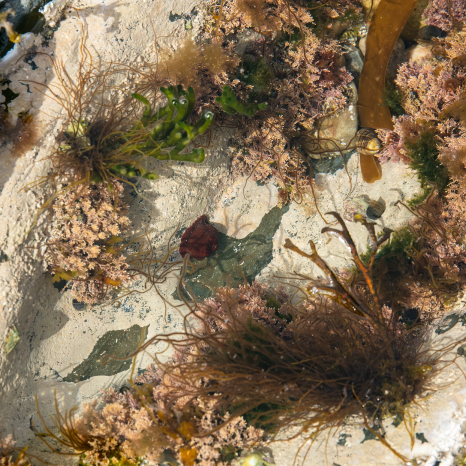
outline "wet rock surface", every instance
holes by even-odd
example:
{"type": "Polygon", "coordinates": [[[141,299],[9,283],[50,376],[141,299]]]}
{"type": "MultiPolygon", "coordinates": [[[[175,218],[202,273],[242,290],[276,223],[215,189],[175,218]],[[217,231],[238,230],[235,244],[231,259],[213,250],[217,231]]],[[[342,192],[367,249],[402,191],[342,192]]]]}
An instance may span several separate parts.
{"type": "Polygon", "coordinates": [[[355,216],[359,216],[360,218],[373,221],[379,219],[385,211],[386,207],[385,201],[381,198],[374,200],[366,195],[360,195],[346,200],[343,205],[343,217],[347,220],[352,222],[355,221],[355,216]]]}
{"type": "MultiPolygon", "coordinates": [[[[15,31],[20,34],[24,34],[31,32],[36,34],[42,31],[45,25],[44,15],[39,11],[47,2],[47,0],[11,0],[4,5],[4,2],[0,2],[0,13],[1,13],[11,8],[16,14],[8,16],[8,21],[12,23],[15,31]]],[[[0,28],[0,58],[4,56],[7,52],[13,48],[14,44],[10,42],[4,29],[0,28]]]]}
{"type": "Polygon", "coordinates": [[[136,351],[140,343],[145,340],[149,326],[143,327],[134,324],[131,328],[124,330],[109,331],[98,340],[89,356],[69,374],[63,378],[63,382],[70,382],[77,383],[91,378],[91,377],[103,375],[113,375],[129,369],[132,363],[132,359],[118,360],[109,358],[105,366],[102,365],[101,361],[104,356],[109,355],[119,358],[124,358],[130,355],[136,351]]]}
{"type": "Polygon", "coordinates": [[[353,45],[347,44],[344,47],[344,56],[345,60],[346,68],[351,74],[353,76],[356,87],[359,87],[359,80],[360,76],[363,66],[364,61],[364,57],[360,49],[353,45]]]}
{"type": "Polygon", "coordinates": [[[315,159],[309,159],[309,163],[311,167],[313,178],[318,174],[333,174],[340,170],[344,169],[346,164],[348,163],[352,156],[356,154],[358,150],[354,149],[355,150],[350,151],[345,154],[334,157],[329,158],[315,159]]]}
{"type": "Polygon", "coordinates": [[[411,61],[421,66],[428,61],[432,59],[433,55],[432,50],[432,46],[423,44],[417,44],[405,50],[404,57],[405,61],[411,61]]]}
{"type": "MultiPolygon", "coordinates": [[[[224,286],[236,287],[244,283],[245,279],[250,283],[269,263],[273,256],[273,238],[280,225],[282,217],[289,209],[289,205],[282,208],[274,207],[265,215],[257,228],[243,239],[237,239],[218,232],[218,239],[219,244],[216,253],[202,261],[192,261],[197,268],[194,273],[186,273],[185,280],[195,298],[201,300],[214,295],[216,288],[224,286]]],[[[173,295],[174,299],[179,299],[178,290],[173,295]]],[[[184,297],[189,298],[188,294],[183,290],[184,297]]]]}
{"type": "Polygon", "coordinates": [[[348,86],[348,105],[346,109],[335,115],[329,116],[322,119],[318,122],[318,128],[312,136],[310,143],[301,144],[303,150],[309,157],[317,160],[321,160],[325,158],[340,156],[348,152],[347,147],[351,146],[358,129],[358,114],[356,105],[358,92],[355,83],[351,82],[348,86]]]}

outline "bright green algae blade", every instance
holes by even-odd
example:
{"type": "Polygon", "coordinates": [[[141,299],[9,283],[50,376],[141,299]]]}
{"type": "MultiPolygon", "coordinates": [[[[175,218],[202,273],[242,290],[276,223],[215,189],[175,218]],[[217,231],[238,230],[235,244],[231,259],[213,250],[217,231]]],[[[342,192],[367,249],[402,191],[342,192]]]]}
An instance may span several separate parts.
{"type": "MultiPolygon", "coordinates": [[[[289,204],[283,208],[274,207],[263,217],[257,229],[242,239],[230,237],[220,232],[218,234],[219,245],[217,251],[211,256],[201,261],[191,259],[196,268],[193,274],[186,273],[185,280],[197,300],[202,300],[208,297],[215,296],[215,290],[220,287],[227,286],[236,287],[244,282],[244,276],[250,284],[255,278],[270,262],[273,256],[273,238],[280,225],[283,215],[289,210],[289,204]]],[[[177,291],[172,295],[176,299],[180,299],[177,291]]],[[[188,299],[188,295],[184,292],[184,296],[188,299]]]]}

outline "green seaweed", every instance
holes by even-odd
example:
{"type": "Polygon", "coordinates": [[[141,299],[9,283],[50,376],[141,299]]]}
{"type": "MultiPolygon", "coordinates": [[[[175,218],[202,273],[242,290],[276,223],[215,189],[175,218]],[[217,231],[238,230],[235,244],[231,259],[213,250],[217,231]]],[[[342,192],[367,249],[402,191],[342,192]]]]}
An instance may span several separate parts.
{"type": "MultiPolygon", "coordinates": [[[[286,31],[282,31],[279,37],[278,38],[278,44],[283,47],[287,43],[289,43],[295,45],[300,44],[302,40],[303,36],[300,29],[295,26],[292,28],[292,32],[286,31]]],[[[309,24],[304,25],[307,27],[311,27],[313,25],[309,24]]]]}
{"type": "Polygon", "coordinates": [[[179,85],[159,88],[168,100],[166,105],[154,111],[149,101],[142,95],[133,92],[132,97],[146,106],[139,121],[128,130],[120,132],[115,130],[107,136],[99,129],[99,122],[90,123],[85,119],[71,121],[63,132],[60,151],[74,168],[78,168],[85,159],[90,161],[90,171],[83,176],[95,183],[108,180],[108,175],[120,177],[140,177],[152,180],[158,179],[158,175],[143,168],[140,162],[147,157],[153,157],[160,160],[171,160],[203,163],[205,156],[204,148],[194,149],[188,153],[181,153],[196,137],[204,133],[213,122],[213,112],[205,111],[196,123],[190,124],[186,121],[191,115],[195,101],[194,89],[190,87],[186,91],[179,85]]]}
{"type": "Polygon", "coordinates": [[[270,89],[273,77],[270,68],[266,59],[262,57],[255,58],[246,56],[242,63],[242,73],[237,77],[244,83],[253,86],[253,88],[250,94],[252,98],[270,89]]]}
{"type": "Polygon", "coordinates": [[[284,314],[283,314],[279,312],[282,306],[282,305],[275,296],[271,294],[270,296],[266,296],[263,298],[266,302],[266,306],[269,308],[274,309],[276,317],[283,320],[287,323],[291,322],[293,318],[291,314],[290,313],[284,314]]]}
{"type": "Polygon", "coordinates": [[[213,120],[213,113],[209,111],[204,112],[197,123],[190,125],[186,121],[191,114],[194,107],[195,99],[194,89],[190,86],[186,92],[180,84],[177,87],[171,86],[167,88],[161,87],[160,91],[167,97],[168,102],[166,106],[153,111],[149,102],[144,96],[134,93],[133,97],[143,103],[146,107],[140,122],[136,126],[136,131],[154,124],[153,129],[149,132],[146,140],[133,146],[129,146],[127,150],[141,152],[146,155],[162,160],[168,160],[189,161],[201,164],[205,156],[204,149],[195,149],[187,154],[179,154],[182,150],[198,136],[204,133],[209,127],[213,120]]]}
{"type": "Polygon", "coordinates": [[[417,206],[422,204],[427,198],[431,192],[431,189],[423,189],[420,194],[417,195],[407,201],[406,203],[409,207],[413,208],[417,206]]]}
{"type": "Polygon", "coordinates": [[[383,105],[389,108],[391,116],[400,116],[405,114],[404,110],[401,103],[403,98],[403,94],[396,86],[392,81],[387,81],[385,86],[385,90],[383,98],[383,105]]]}
{"type": "MultiPolygon", "coordinates": [[[[401,256],[405,261],[409,260],[409,256],[406,252],[417,239],[413,232],[407,227],[406,227],[391,233],[390,240],[380,247],[375,257],[375,264],[378,264],[383,259],[399,263],[401,256]]],[[[368,245],[368,250],[360,255],[363,264],[368,265],[371,257],[371,251],[368,245]]]]}
{"type": "Polygon", "coordinates": [[[286,409],[286,406],[281,405],[273,403],[264,403],[259,405],[255,408],[251,409],[242,415],[248,425],[256,426],[272,434],[278,427],[278,425],[272,421],[270,422],[273,418],[276,411],[286,409]],[[270,413],[274,413],[273,415],[270,413]]]}
{"type": "Polygon", "coordinates": [[[449,175],[446,167],[440,163],[438,156],[439,152],[437,148],[437,143],[434,131],[427,130],[423,132],[417,140],[413,141],[406,141],[405,145],[407,150],[407,154],[411,160],[410,166],[417,171],[418,178],[421,183],[422,188],[426,191],[430,191],[434,184],[441,195],[443,194],[450,181],[449,175]]]}
{"type": "Polygon", "coordinates": [[[236,97],[233,91],[230,87],[225,85],[223,88],[222,95],[216,98],[216,100],[221,106],[224,111],[229,114],[232,115],[239,113],[249,117],[254,115],[260,110],[264,110],[268,107],[266,103],[245,104],[239,101],[236,97]]]}

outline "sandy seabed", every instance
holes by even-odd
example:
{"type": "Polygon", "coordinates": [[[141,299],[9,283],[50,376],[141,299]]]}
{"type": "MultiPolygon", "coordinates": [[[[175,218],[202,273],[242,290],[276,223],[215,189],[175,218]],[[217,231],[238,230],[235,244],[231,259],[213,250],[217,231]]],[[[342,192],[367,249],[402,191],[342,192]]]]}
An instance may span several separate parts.
{"type": "MultiPolygon", "coordinates": [[[[167,307],[155,290],[126,297],[120,305],[109,304],[82,311],[75,310],[69,293],[60,294],[53,286],[42,259],[40,242],[44,237],[46,219],[42,215],[34,226],[36,212],[46,199],[42,188],[23,190],[28,184],[47,174],[50,165],[43,159],[50,153],[64,110],[36,86],[25,86],[21,79],[54,84],[56,80],[50,61],[45,55],[36,54],[32,62],[22,55],[29,50],[47,53],[63,61],[70,74],[76,73],[79,62],[79,47],[84,23],[93,52],[103,60],[137,64],[141,56],[148,60],[154,59],[154,34],[168,36],[167,45],[175,48],[187,34],[195,34],[201,20],[198,15],[191,31],[185,30],[183,21],[169,21],[170,13],[189,13],[198,2],[185,0],[170,1],[134,0],[130,2],[86,0],[73,2],[80,15],[56,1],[45,9],[48,22],[57,28],[51,41],[45,42],[42,36],[27,35],[0,64],[0,72],[11,81],[10,88],[19,94],[9,108],[14,113],[33,109],[42,136],[37,146],[19,158],[12,157],[10,143],[0,146],[0,250],[7,254],[8,261],[0,264],[0,334],[4,339],[9,328],[15,324],[21,339],[11,354],[0,352],[0,411],[4,432],[14,434],[19,445],[30,445],[30,452],[54,462],[30,428],[31,417],[37,423],[35,394],[44,415],[53,413],[54,390],[63,409],[91,401],[106,387],[122,387],[128,376],[128,369],[112,376],[98,375],[77,383],[63,381],[91,352],[100,337],[111,331],[128,329],[136,324],[148,328],[147,337],[181,328],[182,310],[167,307]]],[[[272,181],[260,186],[246,177],[232,179],[229,173],[230,160],[227,154],[228,135],[220,135],[201,166],[172,165],[165,176],[155,182],[144,180],[139,184],[140,196],[127,196],[133,228],[131,235],[150,229],[155,251],[162,255],[168,239],[175,231],[188,226],[200,215],[207,214],[216,228],[232,237],[242,238],[256,229],[264,215],[278,203],[278,188],[272,181]]],[[[452,454],[461,444],[466,413],[466,381],[453,364],[438,382],[452,384],[421,402],[416,421],[428,443],[417,440],[411,452],[408,433],[387,423],[387,438],[403,455],[420,458],[420,464],[453,465],[452,454]]],[[[406,165],[393,163],[384,164],[382,180],[370,185],[362,183],[357,156],[353,154],[346,169],[331,175],[317,175],[317,202],[322,212],[340,211],[346,197],[365,194],[373,199],[384,198],[387,208],[379,224],[396,230],[411,219],[409,211],[394,204],[417,195],[420,189],[416,176],[406,165]]],[[[311,239],[324,260],[336,269],[352,264],[344,245],[319,234],[325,224],[313,205],[312,198],[303,203],[291,205],[273,239],[273,260],[257,275],[257,280],[270,281],[276,275],[296,272],[316,277],[320,272],[299,256],[291,254],[283,248],[284,240],[288,238],[305,251],[311,239]]],[[[364,441],[362,428],[349,425],[335,435],[316,440],[304,461],[305,447],[297,464],[316,465],[398,465],[401,461],[376,441],[364,441]],[[337,445],[342,434],[346,434],[346,445],[337,445]]],[[[298,439],[292,442],[275,443],[272,448],[276,464],[291,465],[301,443],[298,439]]],[[[348,226],[359,248],[366,249],[367,237],[364,226],[352,223],[348,226]]],[[[435,337],[444,344],[464,331],[459,324],[449,332],[435,337]]],[[[161,294],[168,297],[175,289],[178,280],[174,277],[160,287],[161,294]]],[[[145,354],[137,360],[137,367],[146,367],[151,358],[145,354]]],[[[453,312],[462,312],[461,302],[453,312]]]]}

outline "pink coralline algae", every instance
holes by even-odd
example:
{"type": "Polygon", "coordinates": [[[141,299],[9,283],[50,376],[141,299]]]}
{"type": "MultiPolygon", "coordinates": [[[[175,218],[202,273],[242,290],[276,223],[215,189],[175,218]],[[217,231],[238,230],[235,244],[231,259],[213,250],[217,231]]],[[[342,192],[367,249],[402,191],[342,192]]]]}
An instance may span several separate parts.
{"type": "Polygon", "coordinates": [[[466,0],[433,0],[429,6],[424,12],[424,15],[426,19],[426,24],[436,26],[445,31],[451,31],[454,27],[456,22],[460,24],[466,20],[466,0]]]}
{"type": "Polygon", "coordinates": [[[180,245],[179,252],[182,257],[189,253],[192,259],[201,260],[211,255],[217,250],[218,244],[218,230],[210,224],[206,216],[202,215],[186,230],[182,236],[180,245]]]}

